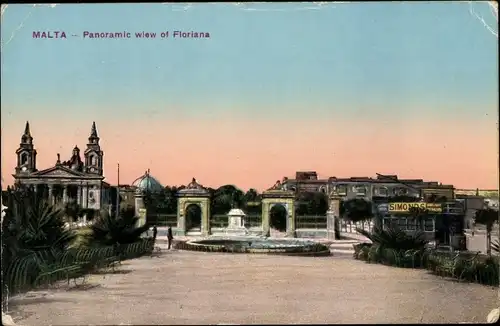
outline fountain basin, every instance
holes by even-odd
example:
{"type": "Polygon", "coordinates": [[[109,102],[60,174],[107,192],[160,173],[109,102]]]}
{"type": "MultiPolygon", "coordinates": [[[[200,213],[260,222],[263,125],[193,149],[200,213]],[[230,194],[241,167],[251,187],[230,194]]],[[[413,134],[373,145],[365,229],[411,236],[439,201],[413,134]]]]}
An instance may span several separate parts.
{"type": "Polygon", "coordinates": [[[289,239],[251,238],[244,239],[213,239],[193,240],[185,242],[180,242],[176,244],[176,248],[182,250],[194,251],[211,252],[237,253],[258,254],[292,255],[301,256],[329,256],[330,252],[329,247],[325,245],[311,241],[289,239]]]}

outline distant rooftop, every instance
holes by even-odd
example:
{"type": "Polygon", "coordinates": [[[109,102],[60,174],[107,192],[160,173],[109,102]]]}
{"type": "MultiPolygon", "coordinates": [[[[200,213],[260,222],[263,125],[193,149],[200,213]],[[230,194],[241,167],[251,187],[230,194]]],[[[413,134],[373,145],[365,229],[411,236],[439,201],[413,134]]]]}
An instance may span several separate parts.
{"type": "Polygon", "coordinates": [[[397,181],[401,183],[418,184],[423,184],[430,187],[436,186],[434,187],[446,188],[453,187],[453,185],[444,185],[436,181],[425,181],[422,179],[401,179],[396,175],[378,175],[374,178],[366,176],[356,177],[338,177],[334,176],[327,179],[318,179],[318,175],[316,171],[296,171],[295,179],[283,178],[283,182],[290,181],[303,181],[312,183],[325,182],[359,182],[384,183],[393,181],[397,181]]]}

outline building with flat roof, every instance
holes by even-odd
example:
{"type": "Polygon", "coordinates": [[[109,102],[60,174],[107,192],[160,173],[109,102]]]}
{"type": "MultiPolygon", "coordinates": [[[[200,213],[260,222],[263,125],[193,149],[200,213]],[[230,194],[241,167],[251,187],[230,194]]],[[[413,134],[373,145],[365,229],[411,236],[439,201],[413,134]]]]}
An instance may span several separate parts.
{"type": "Polygon", "coordinates": [[[307,171],[303,172],[296,172],[296,177],[292,179],[285,177],[281,183],[284,189],[299,192],[323,192],[329,194],[333,192],[344,199],[363,198],[367,200],[380,199],[397,196],[411,196],[409,197],[427,198],[431,196],[442,197],[446,197],[449,201],[454,199],[454,185],[444,185],[435,181],[425,181],[422,179],[402,179],[395,175],[379,175],[375,178],[367,177],[350,177],[346,178],[332,177],[325,179],[319,179],[315,171],[307,171]]]}

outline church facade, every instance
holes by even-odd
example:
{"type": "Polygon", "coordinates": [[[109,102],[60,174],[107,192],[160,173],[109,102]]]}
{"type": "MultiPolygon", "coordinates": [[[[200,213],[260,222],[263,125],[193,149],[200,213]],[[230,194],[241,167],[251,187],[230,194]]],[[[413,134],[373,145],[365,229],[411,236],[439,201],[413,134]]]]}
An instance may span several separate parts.
{"type": "Polygon", "coordinates": [[[54,166],[41,170],[37,169],[36,151],[30,129],[29,121],[27,122],[19,147],[16,152],[17,162],[14,177],[16,185],[31,185],[36,192],[41,192],[53,204],[63,204],[74,202],[84,209],[90,209],[99,210],[110,203],[110,185],[104,181],[103,168],[103,158],[104,154],[99,143],[100,139],[94,121],[82,159],[79,147],[75,146],[70,157],[67,161],[61,161],[60,154],[57,154],[57,160],[54,166]]]}

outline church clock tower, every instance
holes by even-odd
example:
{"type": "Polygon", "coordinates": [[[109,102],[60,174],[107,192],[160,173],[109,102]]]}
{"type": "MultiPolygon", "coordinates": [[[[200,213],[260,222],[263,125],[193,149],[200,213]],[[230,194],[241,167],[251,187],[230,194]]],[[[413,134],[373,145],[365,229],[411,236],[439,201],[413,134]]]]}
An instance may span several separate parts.
{"type": "Polygon", "coordinates": [[[101,176],[103,175],[103,152],[100,147],[99,142],[100,139],[98,135],[95,122],[93,122],[91,130],[90,137],[88,138],[88,142],[87,147],[84,153],[85,159],[85,169],[86,173],[95,174],[101,176]]]}
{"type": "Polygon", "coordinates": [[[21,142],[19,147],[16,152],[17,158],[16,174],[28,174],[37,171],[36,166],[36,158],[37,152],[34,148],[33,142],[33,138],[31,135],[29,122],[27,120],[24,133],[21,138],[21,142]]]}

